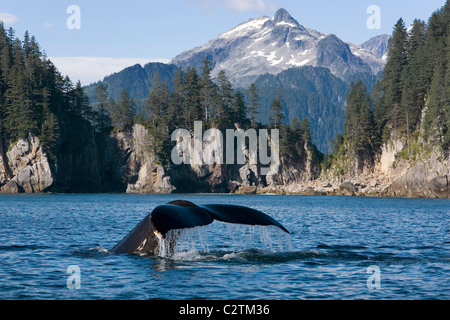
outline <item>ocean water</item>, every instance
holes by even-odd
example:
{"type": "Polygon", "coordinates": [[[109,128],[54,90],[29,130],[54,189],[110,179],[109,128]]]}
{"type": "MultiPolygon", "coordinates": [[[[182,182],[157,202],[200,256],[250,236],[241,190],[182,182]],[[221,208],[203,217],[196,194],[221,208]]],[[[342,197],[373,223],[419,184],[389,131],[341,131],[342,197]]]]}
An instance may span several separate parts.
{"type": "Polygon", "coordinates": [[[450,200],[293,196],[257,195],[149,195],[105,194],[69,195],[47,194],[43,195],[0,195],[0,299],[78,300],[107,299],[182,299],[246,300],[369,299],[450,299],[450,200]],[[263,211],[278,220],[292,233],[288,236],[273,228],[237,226],[216,222],[209,226],[183,232],[175,254],[171,256],[143,257],[132,255],[113,255],[108,251],[156,206],[177,199],[184,199],[199,204],[222,203],[244,205],[263,211]]]}

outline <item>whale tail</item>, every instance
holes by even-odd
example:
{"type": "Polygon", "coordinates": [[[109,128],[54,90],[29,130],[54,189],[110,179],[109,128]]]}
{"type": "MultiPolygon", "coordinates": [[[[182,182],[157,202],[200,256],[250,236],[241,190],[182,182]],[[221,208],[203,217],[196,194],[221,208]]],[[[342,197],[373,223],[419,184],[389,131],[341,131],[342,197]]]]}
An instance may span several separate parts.
{"type": "MultiPolygon", "coordinates": [[[[236,224],[268,226],[273,225],[288,233],[290,232],[277,221],[269,216],[257,210],[242,206],[232,205],[214,204],[198,206],[193,203],[182,200],[176,200],[165,205],[161,205],[157,207],[138,224],[124,239],[111,249],[112,253],[144,254],[157,255],[159,251],[159,247],[160,239],[165,239],[168,232],[172,230],[194,228],[200,226],[205,226],[210,224],[215,220],[228,223],[236,224]]],[[[174,242],[169,245],[172,249],[176,246],[174,242]]]]}

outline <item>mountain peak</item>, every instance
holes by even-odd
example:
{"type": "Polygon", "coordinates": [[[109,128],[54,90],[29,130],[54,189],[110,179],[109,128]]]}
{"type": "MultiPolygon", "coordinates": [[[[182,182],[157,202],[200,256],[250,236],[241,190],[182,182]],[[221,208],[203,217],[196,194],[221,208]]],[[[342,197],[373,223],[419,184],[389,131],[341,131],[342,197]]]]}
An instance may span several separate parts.
{"type": "Polygon", "coordinates": [[[293,23],[298,24],[298,23],[288,12],[288,11],[283,8],[279,8],[275,14],[274,19],[275,24],[276,23],[284,22],[289,23],[293,23]]]}
{"type": "MultiPolygon", "coordinates": [[[[333,75],[346,81],[355,73],[374,73],[384,66],[385,62],[368,49],[367,50],[355,45],[350,45],[344,42],[335,35],[329,35],[301,26],[289,13],[286,9],[279,8],[273,17],[261,17],[247,21],[220,35],[203,46],[184,52],[173,59],[171,63],[184,68],[190,66],[200,66],[206,55],[213,61],[214,67],[212,73],[213,78],[221,71],[225,71],[231,82],[235,85],[244,87],[248,85],[260,75],[265,73],[276,74],[293,67],[299,67],[310,66],[328,68],[333,75]]],[[[377,48],[377,41],[372,47],[377,48]]]]}

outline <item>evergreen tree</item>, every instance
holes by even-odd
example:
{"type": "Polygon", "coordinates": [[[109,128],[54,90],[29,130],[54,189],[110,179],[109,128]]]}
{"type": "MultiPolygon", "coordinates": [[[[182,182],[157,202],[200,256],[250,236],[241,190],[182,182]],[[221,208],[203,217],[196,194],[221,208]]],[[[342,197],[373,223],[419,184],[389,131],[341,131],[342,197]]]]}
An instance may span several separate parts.
{"type": "Polygon", "coordinates": [[[182,111],[184,107],[184,78],[181,68],[179,68],[176,73],[173,79],[173,90],[170,94],[169,108],[168,111],[168,121],[169,125],[172,129],[179,128],[183,120],[182,111]]]}
{"type": "Polygon", "coordinates": [[[389,120],[388,105],[383,102],[384,94],[382,82],[378,80],[372,89],[371,98],[373,102],[373,109],[375,132],[375,141],[377,145],[380,145],[387,140],[388,140],[390,132],[386,126],[389,120]]]}
{"type": "Polygon", "coordinates": [[[111,127],[111,121],[109,113],[110,106],[108,106],[108,96],[107,91],[104,85],[100,83],[96,88],[96,99],[97,101],[95,117],[95,126],[97,131],[102,133],[106,130],[111,127]]]}
{"type": "Polygon", "coordinates": [[[11,69],[10,74],[8,88],[5,94],[5,124],[7,127],[9,132],[9,136],[14,140],[20,139],[26,136],[31,132],[36,133],[38,132],[37,124],[33,118],[33,101],[32,101],[30,84],[25,79],[22,67],[15,64],[11,69]]]}
{"type": "Polygon", "coordinates": [[[155,78],[151,92],[149,94],[147,101],[146,108],[149,113],[150,122],[154,126],[162,125],[167,127],[168,123],[168,111],[170,107],[170,95],[168,86],[166,82],[161,81],[158,74],[155,74],[155,78]]]}
{"type": "Polygon", "coordinates": [[[310,144],[312,143],[311,130],[311,125],[310,121],[306,118],[305,118],[301,121],[300,126],[300,128],[301,140],[308,144],[310,144]]]}
{"type": "Polygon", "coordinates": [[[347,99],[346,120],[344,128],[344,136],[349,148],[355,155],[360,162],[363,162],[371,156],[374,149],[374,129],[372,108],[372,104],[370,96],[364,83],[360,80],[357,82],[351,84],[350,92],[347,99]]]}
{"type": "Polygon", "coordinates": [[[424,56],[423,51],[425,40],[425,24],[419,20],[415,20],[412,27],[411,35],[408,39],[407,63],[403,70],[402,80],[403,86],[402,92],[401,107],[400,109],[403,114],[403,126],[402,124],[403,131],[407,136],[408,141],[411,132],[415,131],[421,119],[421,113],[425,103],[426,84],[423,72],[424,56]]]}
{"type": "Polygon", "coordinates": [[[201,106],[201,98],[199,78],[198,74],[195,68],[188,68],[186,72],[184,86],[185,93],[184,96],[185,111],[183,115],[184,128],[189,129],[193,129],[195,121],[199,121],[203,120],[202,114],[203,114],[201,106]]]}
{"type": "Polygon", "coordinates": [[[385,67],[383,76],[384,96],[384,103],[388,105],[389,118],[392,126],[395,132],[401,127],[404,114],[401,109],[404,69],[407,62],[407,33],[403,19],[399,19],[395,26],[393,35],[389,45],[388,54],[388,61],[385,67]]]}
{"type": "Polygon", "coordinates": [[[82,86],[80,81],[78,81],[76,85],[76,87],[74,91],[75,99],[74,101],[75,105],[74,110],[77,115],[79,115],[89,122],[93,122],[94,120],[94,116],[93,111],[90,104],[89,99],[85,94],[82,86]]]}
{"type": "Polygon", "coordinates": [[[118,103],[114,103],[110,111],[112,124],[117,130],[122,131],[129,129],[133,126],[134,118],[136,114],[135,103],[130,97],[126,89],[123,89],[120,99],[118,103]]]}
{"type": "Polygon", "coordinates": [[[45,89],[43,94],[44,98],[43,111],[44,115],[43,116],[44,119],[41,125],[41,133],[39,137],[41,143],[44,149],[48,151],[51,160],[53,161],[57,158],[55,157],[60,137],[59,130],[59,123],[57,118],[54,113],[51,112],[49,104],[50,99],[47,89],[45,89]]]}
{"type": "Polygon", "coordinates": [[[252,127],[255,127],[258,121],[259,111],[260,107],[260,103],[259,99],[258,90],[255,85],[253,82],[248,89],[249,101],[248,110],[248,114],[250,121],[252,127]]]}
{"type": "Polygon", "coordinates": [[[233,103],[234,91],[231,83],[226,75],[226,74],[223,70],[218,73],[218,84],[219,88],[218,93],[220,95],[221,101],[220,105],[218,107],[218,122],[223,126],[227,126],[231,119],[233,110],[232,109],[233,103]]]}
{"type": "Polygon", "coordinates": [[[247,107],[245,103],[243,94],[239,91],[236,91],[234,95],[234,101],[233,99],[232,109],[231,120],[233,123],[237,123],[241,125],[247,125],[248,120],[247,117],[247,107]]]}
{"type": "Polygon", "coordinates": [[[278,88],[277,90],[277,94],[275,99],[272,103],[270,109],[269,126],[272,128],[280,128],[282,125],[285,119],[283,104],[281,93],[281,92],[278,88]]]}
{"type": "Polygon", "coordinates": [[[446,95],[447,88],[445,86],[445,79],[446,75],[444,58],[441,56],[437,59],[435,70],[430,89],[430,96],[427,113],[424,120],[425,138],[432,136],[442,145],[444,144],[448,129],[446,121],[446,115],[445,113],[448,101],[448,97],[446,95]]]}
{"type": "Polygon", "coordinates": [[[212,79],[211,74],[212,68],[212,64],[207,55],[203,61],[202,69],[202,73],[200,79],[200,88],[201,102],[203,113],[204,118],[206,122],[209,122],[211,117],[211,107],[213,103],[213,98],[215,94],[215,85],[212,79]]]}
{"type": "Polygon", "coordinates": [[[444,48],[445,44],[446,24],[449,23],[443,20],[444,16],[442,10],[438,10],[432,14],[429,20],[426,33],[426,37],[424,47],[425,58],[424,59],[424,63],[421,67],[423,71],[424,77],[428,90],[429,88],[434,74],[436,63],[444,48]]]}

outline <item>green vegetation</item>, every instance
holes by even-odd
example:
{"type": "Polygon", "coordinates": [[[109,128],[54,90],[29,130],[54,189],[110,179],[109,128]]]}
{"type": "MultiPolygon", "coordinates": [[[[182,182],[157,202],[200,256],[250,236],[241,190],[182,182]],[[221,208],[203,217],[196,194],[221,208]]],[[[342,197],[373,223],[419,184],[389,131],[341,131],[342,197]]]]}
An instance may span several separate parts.
{"type": "Polygon", "coordinates": [[[83,88],[79,82],[74,85],[68,77],[63,77],[42,52],[35,38],[26,33],[23,40],[16,38],[13,29],[6,30],[0,23],[0,129],[1,145],[21,139],[31,133],[38,137],[51,160],[56,161],[59,155],[75,154],[91,141],[97,141],[99,147],[112,130],[126,131],[136,123],[144,125],[150,133],[149,150],[163,163],[167,163],[172,147],[171,134],[177,127],[193,131],[195,121],[202,121],[205,128],[232,129],[238,127],[244,129],[278,128],[280,132],[280,150],[282,161],[298,161],[304,163],[309,160],[326,168],[335,167],[338,175],[373,164],[384,143],[394,139],[405,141],[407,147],[398,154],[399,159],[414,161],[430,151],[430,145],[439,145],[447,156],[450,149],[450,1],[432,15],[427,23],[416,19],[409,32],[400,18],[395,26],[388,53],[388,61],[381,79],[374,84],[358,80],[349,85],[335,77],[327,69],[307,67],[287,70],[277,75],[262,75],[246,90],[233,88],[225,73],[221,71],[216,78],[212,78],[212,62],[205,58],[200,68],[179,69],[172,65],[150,64],[144,67],[135,66],[123,73],[110,76],[107,81],[83,88]],[[325,157],[319,150],[330,150],[325,157]],[[127,85],[119,88],[117,84],[125,81],[127,85]],[[346,111],[343,105],[346,96],[346,111]],[[132,81],[126,81],[132,75],[132,81]]]}
{"type": "Polygon", "coordinates": [[[100,84],[96,89],[97,103],[92,106],[79,81],[75,86],[68,77],[63,77],[42,52],[37,41],[26,32],[23,41],[15,37],[14,29],[5,30],[4,25],[0,23],[0,135],[3,146],[6,141],[16,141],[27,137],[29,133],[38,137],[51,160],[55,161],[58,153],[67,155],[74,151],[81,150],[87,141],[93,141],[95,135],[101,135],[110,131],[113,126],[119,130],[123,130],[131,126],[135,116],[134,103],[125,90],[117,103],[108,97],[106,89],[100,84]]]}
{"type": "Polygon", "coordinates": [[[375,153],[380,152],[381,145],[391,139],[399,139],[406,142],[406,147],[398,154],[398,158],[414,161],[423,153],[430,153],[430,145],[438,145],[448,157],[450,150],[450,0],[446,5],[432,15],[427,24],[419,20],[414,21],[411,31],[407,31],[403,20],[399,19],[395,26],[388,52],[388,60],[381,80],[374,85],[371,95],[361,81],[352,84],[347,100],[344,136],[336,136],[332,155],[325,160],[326,167],[336,166],[340,174],[348,173],[348,163],[357,160],[359,170],[367,163],[373,162],[375,153]],[[426,145],[419,143],[422,138],[426,145]]]}
{"type": "Polygon", "coordinates": [[[438,143],[446,153],[450,145],[450,90],[450,34],[450,1],[445,6],[431,15],[427,26],[423,21],[415,20],[409,35],[401,18],[395,27],[389,51],[389,59],[385,69],[382,85],[384,93],[382,104],[383,112],[378,111],[378,116],[384,118],[384,130],[397,137],[406,139],[409,145],[412,135],[423,126],[425,140],[431,143],[438,143]]]}
{"type": "Polygon", "coordinates": [[[276,128],[280,129],[280,146],[281,156],[285,158],[289,157],[293,160],[301,158],[292,156],[305,153],[305,143],[320,160],[321,154],[311,142],[310,123],[305,119],[301,124],[297,118],[288,126],[285,121],[285,114],[286,110],[280,92],[272,102],[271,111],[271,120],[269,126],[261,124],[258,120],[258,115],[261,111],[259,91],[255,85],[250,86],[247,92],[240,90],[234,89],[224,72],[219,73],[216,82],[211,76],[211,63],[206,57],[199,74],[196,68],[189,68],[184,72],[179,68],[171,82],[172,88],[167,82],[160,79],[158,74],[156,74],[144,109],[138,116],[140,122],[146,126],[149,131],[151,138],[150,149],[163,163],[167,163],[173,145],[170,135],[177,127],[193,131],[195,121],[202,121],[205,128],[216,128],[222,130],[238,128],[247,129],[276,128]],[[245,96],[249,96],[249,103],[246,102],[245,96]]]}

